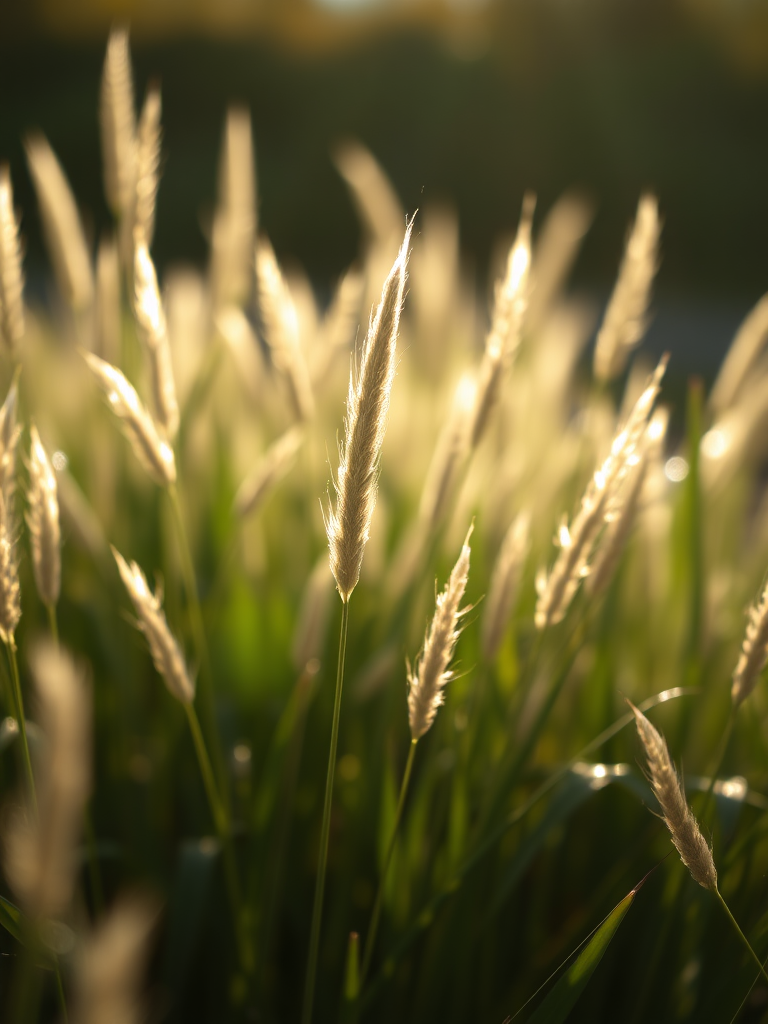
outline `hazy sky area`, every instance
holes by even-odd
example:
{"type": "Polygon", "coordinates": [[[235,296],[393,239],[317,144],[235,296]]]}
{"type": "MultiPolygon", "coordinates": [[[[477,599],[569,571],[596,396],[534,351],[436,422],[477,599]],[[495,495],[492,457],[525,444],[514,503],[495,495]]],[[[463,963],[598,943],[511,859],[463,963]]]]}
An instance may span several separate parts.
{"type": "Polygon", "coordinates": [[[205,260],[207,218],[214,198],[218,147],[228,100],[244,101],[252,112],[258,164],[261,220],[280,256],[300,260],[322,292],[356,254],[359,232],[345,188],[332,162],[333,146],[350,136],[366,143],[389,174],[407,211],[446,199],[458,207],[464,259],[482,280],[497,239],[513,231],[526,187],[539,193],[539,218],[563,190],[574,185],[595,199],[596,217],[577,268],[576,280],[602,293],[609,288],[641,189],[656,190],[664,220],[658,301],[719,307],[721,319],[738,318],[765,290],[768,279],[768,134],[768,31],[757,5],[736,5],[714,0],[561,3],[556,0],[429,3],[377,0],[287,0],[246,4],[118,5],[82,0],[59,6],[41,0],[16,17],[0,40],[0,155],[11,162],[33,275],[40,258],[39,227],[20,142],[26,128],[42,128],[63,162],[95,237],[108,221],[101,186],[97,115],[99,79],[107,31],[115,16],[130,23],[138,97],[151,77],[159,77],[163,90],[164,158],[155,250],[158,263],[205,260]]]}

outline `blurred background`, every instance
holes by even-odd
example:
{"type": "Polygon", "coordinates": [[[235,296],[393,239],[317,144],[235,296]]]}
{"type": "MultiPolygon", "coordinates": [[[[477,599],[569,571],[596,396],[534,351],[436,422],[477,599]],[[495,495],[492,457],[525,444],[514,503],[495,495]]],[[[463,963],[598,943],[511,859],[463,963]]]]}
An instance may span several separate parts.
{"type": "Polygon", "coordinates": [[[538,193],[538,220],[565,189],[576,186],[594,200],[595,218],[576,269],[575,284],[600,298],[608,295],[640,190],[655,189],[664,221],[661,265],[648,348],[673,350],[673,368],[712,375],[737,324],[766,288],[768,238],[768,5],[762,0],[399,0],[32,0],[5,8],[0,44],[0,159],[10,160],[26,248],[31,294],[45,290],[45,263],[39,220],[22,150],[22,134],[34,127],[44,130],[69,175],[94,241],[110,221],[103,197],[98,129],[98,86],[108,30],[115,23],[129,24],[138,98],[151,78],[162,81],[165,154],[154,252],[160,270],[180,261],[204,265],[224,114],[232,99],[246,104],[252,113],[258,165],[261,222],[281,258],[300,262],[322,300],[359,249],[359,227],[332,154],[340,143],[352,137],[367,145],[390,177],[406,211],[449,201],[458,212],[462,260],[481,288],[486,286],[496,242],[514,231],[526,187],[538,193]]]}

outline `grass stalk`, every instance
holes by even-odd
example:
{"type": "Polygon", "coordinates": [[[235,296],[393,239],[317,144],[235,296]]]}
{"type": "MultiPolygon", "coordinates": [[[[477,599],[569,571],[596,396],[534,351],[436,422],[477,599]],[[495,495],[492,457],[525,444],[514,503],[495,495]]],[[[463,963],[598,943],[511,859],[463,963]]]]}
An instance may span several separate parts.
{"type": "Polygon", "coordinates": [[[203,782],[217,834],[222,845],[222,851],[225,880],[235,929],[240,965],[245,974],[249,974],[253,966],[253,956],[243,918],[243,906],[232,839],[229,813],[221,799],[216,783],[212,766],[198,717],[193,704],[184,704],[203,782]]]}
{"type": "Polygon", "coordinates": [[[760,972],[765,981],[768,981],[768,974],[763,964],[757,956],[751,945],[730,910],[720,891],[716,887],[713,891],[723,909],[760,972]]]}
{"type": "MultiPolygon", "coordinates": [[[[424,929],[430,925],[443,905],[459,891],[465,878],[476,869],[504,836],[518,822],[583,759],[614,737],[633,720],[633,714],[624,715],[602,732],[574,755],[568,762],[552,773],[521,805],[510,812],[473,850],[464,860],[441,889],[422,907],[412,924],[398,942],[385,962],[383,969],[360,999],[361,1008],[369,1004],[379,992],[392,973],[397,962],[402,958],[424,929]]],[[[697,691],[677,687],[674,691],[664,691],[645,700],[639,706],[640,710],[645,711],[667,700],[686,695],[692,695],[697,691]]]]}
{"type": "Polygon", "coordinates": [[[713,767],[710,773],[709,783],[701,804],[699,819],[704,826],[714,792],[714,788],[725,757],[735,723],[736,708],[732,702],[727,721],[720,739],[713,767]]]}
{"type": "Polygon", "coordinates": [[[315,890],[302,1015],[302,1024],[311,1024],[318,957],[328,848],[339,726],[341,701],[348,630],[349,604],[348,600],[342,602],[342,611],[336,684],[335,689],[333,717],[325,793],[317,876],[315,890]]]}
{"type": "Polygon", "coordinates": [[[364,985],[372,959],[382,906],[387,876],[395,846],[399,827],[409,786],[418,740],[412,739],[401,786],[391,836],[386,851],[371,919],[370,929],[366,942],[359,983],[360,989],[364,985]]]}
{"type": "Polygon", "coordinates": [[[26,776],[32,806],[36,817],[38,812],[37,796],[29,748],[17,658],[15,641],[12,637],[5,644],[11,671],[12,686],[16,713],[22,744],[22,757],[24,772],[26,776]]]}
{"type": "Polygon", "coordinates": [[[224,805],[228,812],[229,804],[225,770],[216,723],[212,671],[194,566],[181,507],[178,489],[174,483],[167,488],[177,534],[193,639],[200,667],[199,703],[206,737],[211,754],[212,765],[224,805]]]}

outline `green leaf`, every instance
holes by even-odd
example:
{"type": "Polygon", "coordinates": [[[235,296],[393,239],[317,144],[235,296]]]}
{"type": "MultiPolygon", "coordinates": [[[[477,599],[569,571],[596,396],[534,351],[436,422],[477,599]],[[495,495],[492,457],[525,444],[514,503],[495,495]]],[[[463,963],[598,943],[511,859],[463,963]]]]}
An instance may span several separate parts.
{"type": "Polygon", "coordinates": [[[23,944],[22,932],[23,932],[21,911],[13,904],[0,895],[0,924],[18,941],[23,944]]]}
{"type": "Polygon", "coordinates": [[[598,928],[575,962],[559,980],[542,1003],[528,1020],[528,1024],[561,1024],[566,1018],[584,990],[635,897],[637,889],[630,892],[611,912],[598,928]]]}

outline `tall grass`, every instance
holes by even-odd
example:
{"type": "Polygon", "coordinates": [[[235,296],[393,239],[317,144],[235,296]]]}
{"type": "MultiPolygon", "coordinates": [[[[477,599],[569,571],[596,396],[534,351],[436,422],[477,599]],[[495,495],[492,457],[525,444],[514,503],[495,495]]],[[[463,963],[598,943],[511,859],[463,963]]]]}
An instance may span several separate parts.
{"type": "Polygon", "coordinates": [[[105,189],[113,215],[95,254],[89,250],[66,172],[43,137],[29,137],[27,153],[60,300],[49,309],[27,303],[13,180],[24,167],[0,171],[0,474],[0,635],[7,649],[1,688],[0,1018],[16,1021],[318,1021],[486,1021],[552,1019],[556,1004],[581,1021],[757,1021],[768,997],[754,961],[768,956],[768,697],[760,674],[766,661],[766,427],[765,300],[747,317],[709,402],[696,381],[688,388],[673,360],[656,369],[641,347],[661,245],[656,200],[642,197],[608,313],[568,289],[569,273],[591,212],[571,195],[544,212],[526,196],[515,235],[489,306],[460,266],[454,215],[428,207],[407,224],[396,193],[371,154],[351,142],[334,156],[363,223],[365,247],[326,307],[258,230],[253,140],[247,112],[234,107],[226,119],[208,268],[157,273],[151,251],[156,202],[163,205],[161,96],[154,86],[137,116],[126,34],[110,37],[101,94],[105,189]],[[647,736],[666,736],[665,778],[682,766],[685,784],[662,813],[697,822],[696,851],[713,851],[716,885],[754,955],[675,856],[653,792],[625,697],[648,716],[647,736]],[[602,322],[600,356],[593,370],[589,343],[602,322]],[[347,419],[339,472],[335,443],[347,419]],[[385,348],[370,356],[377,330],[385,348]]]}

